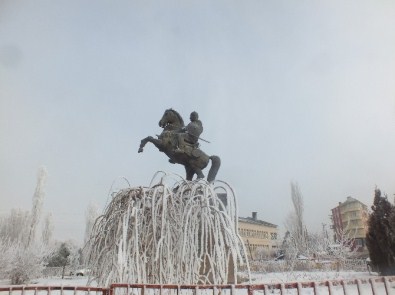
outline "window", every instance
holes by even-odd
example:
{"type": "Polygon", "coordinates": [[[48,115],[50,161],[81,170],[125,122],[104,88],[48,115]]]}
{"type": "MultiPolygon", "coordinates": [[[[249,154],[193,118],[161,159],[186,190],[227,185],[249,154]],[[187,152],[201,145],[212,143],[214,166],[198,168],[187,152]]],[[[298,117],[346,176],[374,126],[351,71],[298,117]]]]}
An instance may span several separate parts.
{"type": "Polygon", "coordinates": [[[355,239],[355,242],[356,246],[363,247],[364,245],[363,240],[361,239],[355,239]]]}

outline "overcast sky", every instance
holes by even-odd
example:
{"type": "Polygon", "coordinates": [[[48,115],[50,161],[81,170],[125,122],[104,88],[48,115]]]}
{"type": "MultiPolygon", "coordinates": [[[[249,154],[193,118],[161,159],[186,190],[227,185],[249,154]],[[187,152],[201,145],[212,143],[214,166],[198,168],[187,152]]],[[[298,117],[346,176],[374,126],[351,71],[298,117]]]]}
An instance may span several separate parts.
{"type": "MultiPolygon", "coordinates": [[[[212,143],[201,142],[201,148],[208,154],[221,156],[222,164],[217,178],[229,183],[237,192],[240,216],[250,216],[252,211],[258,211],[258,218],[282,226],[292,207],[290,181],[298,183],[304,198],[306,222],[311,230],[318,231],[329,219],[330,210],[350,195],[371,206],[376,185],[392,199],[395,192],[395,1],[290,1],[112,1],[48,0],[26,1],[0,0],[0,214],[8,214],[11,208],[30,209],[39,167],[44,164],[48,172],[44,211],[53,213],[56,238],[82,240],[85,227],[85,213],[91,201],[104,210],[113,181],[123,176],[134,186],[148,185],[155,172],[159,169],[184,175],[183,166],[169,164],[166,156],[148,143],[143,154],[136,153],[141,139],[161,132],[158,122],[166,108],[175,108],[188,123],[190,111],[197,111],[204,126],[203,137],[212,143]]],[[[127,186],[126,182],[117,180],[114,189],[127,186]]]]}

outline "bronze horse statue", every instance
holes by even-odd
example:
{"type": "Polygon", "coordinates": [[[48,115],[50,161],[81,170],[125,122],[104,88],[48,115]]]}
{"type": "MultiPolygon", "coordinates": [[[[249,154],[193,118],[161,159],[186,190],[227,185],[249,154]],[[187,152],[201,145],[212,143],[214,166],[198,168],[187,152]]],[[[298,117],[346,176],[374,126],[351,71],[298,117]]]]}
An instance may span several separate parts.
{"type": "Polygon", "coordinates": [[[220,158],[217,156],[209,156],[199,149],[196,144],[191,144],[185,141],[181,141],[178,139],[181,133],[185,132],[183,128],[185,127],[183,120],[179,113],[172,109],[168,109],[164,113],[158,124],[163,130],[161,134],[157,135],[157,139],[151,136],[142,139],[138,152],[141,153],[147,142],[153,143],[160,151],[165,153],[170,158],[168,162],[184,165],[186,172],[186,180],[192,180],[195,173],[198,178],[204,178],[203,169],[207,167],[210,159],[212,163],[207,178],[208,183],[214,181],[220,166],[220,158]]]}

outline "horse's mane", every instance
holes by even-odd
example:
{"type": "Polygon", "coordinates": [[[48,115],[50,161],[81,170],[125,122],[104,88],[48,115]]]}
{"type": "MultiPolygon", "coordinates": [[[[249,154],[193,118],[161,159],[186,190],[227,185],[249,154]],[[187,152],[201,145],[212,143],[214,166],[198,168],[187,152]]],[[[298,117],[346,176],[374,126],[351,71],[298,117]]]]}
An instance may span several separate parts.
{"type": "Polygon", "coordinates": [[[171,111],[175,113],[179,120],[182,126],[184,126],[184,122],[183,119],[179,113],[173,109],[169,109],[169,111],[171,111]]]}

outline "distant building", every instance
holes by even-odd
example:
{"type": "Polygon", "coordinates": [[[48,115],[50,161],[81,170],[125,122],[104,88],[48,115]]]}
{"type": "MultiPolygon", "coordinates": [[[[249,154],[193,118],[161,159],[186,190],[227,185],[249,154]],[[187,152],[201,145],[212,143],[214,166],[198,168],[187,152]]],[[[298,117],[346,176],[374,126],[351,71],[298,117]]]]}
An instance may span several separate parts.
{"type": "Polygon", "coordinates": [[[257,252],[261,250],[266,250],[268,254],[277,251],[278,237],[278,226],[265,221],[259,220],[257,217],[257,212],[252,212],[252,217],[238,217],[238,229],[239,233],[243,240],[249,257],[254,259],[257,258],[257,252]]]}
{"type": "Polygon", "coordinates": [[[339,205],[331,210],[332,212],[331,218],[332,218],[332,228],[334,232],[334,238],[335,242],[341,242],[344,236],[354,240],[354,246],[359,248],[359,250],[364,250],[366,243],[366,235],[368,228],[367,222],[368,220],[368,209],[366,205],[356,199],[349,196],[345,202],[339,202],[339,205]]]}

